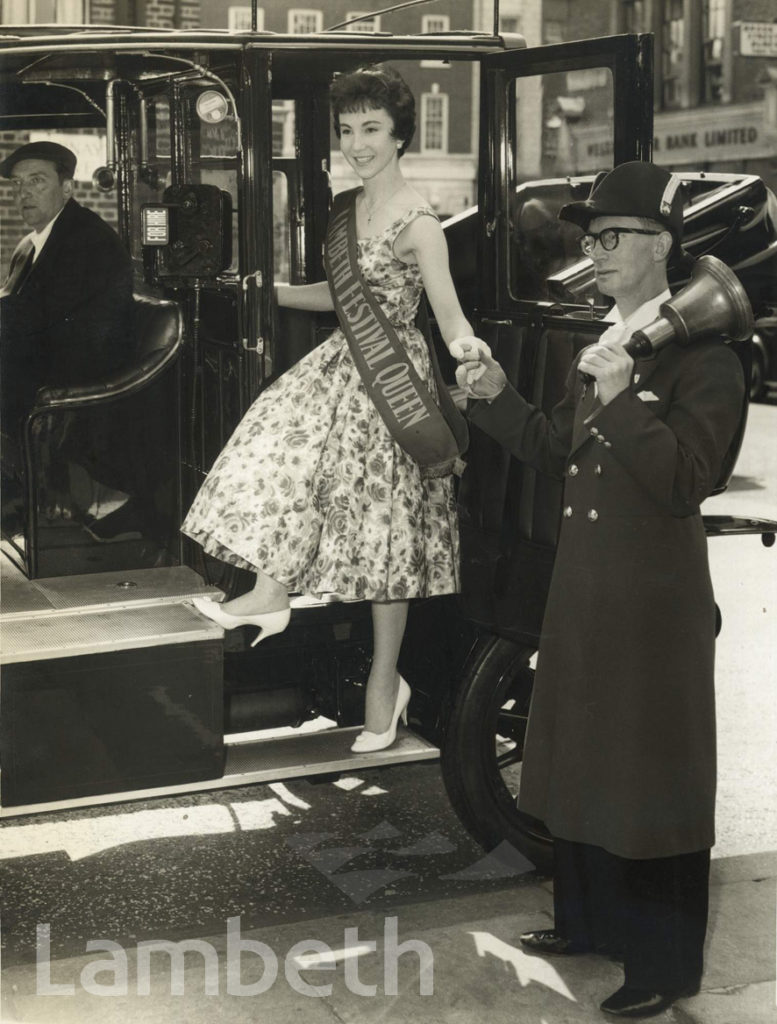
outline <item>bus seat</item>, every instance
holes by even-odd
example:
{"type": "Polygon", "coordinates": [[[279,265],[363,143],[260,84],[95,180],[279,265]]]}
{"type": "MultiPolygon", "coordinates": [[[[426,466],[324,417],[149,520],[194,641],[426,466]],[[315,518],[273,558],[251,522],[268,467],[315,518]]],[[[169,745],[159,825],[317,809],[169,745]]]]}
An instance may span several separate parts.
{"type": "Polygon", "coordinates": [[[17,499],[6,503],[2,535],[15,551],[15,557],[29,578],[140,568],[179,561],[180,510],[180,429],[181,383],[176,361],[183,343],[183,317],[177,302],[135,294],[132,356],[120,370],[83,385],[41,387],[22,428],[20,471],[7,476],[6,494],[17,499]]]}
{"type": "Polygon", "coordinates": [[[134,299],[134,335],[135,345],[132,360],[120,370],[100,381],[84,385],[63,387],[49,386],[39,389],[30,419],[56,406],[77,405],[110,400],[130,394],[152,382],[177,356],[183,339],[181,310],[176,302],[135,294],[134,299]]]}

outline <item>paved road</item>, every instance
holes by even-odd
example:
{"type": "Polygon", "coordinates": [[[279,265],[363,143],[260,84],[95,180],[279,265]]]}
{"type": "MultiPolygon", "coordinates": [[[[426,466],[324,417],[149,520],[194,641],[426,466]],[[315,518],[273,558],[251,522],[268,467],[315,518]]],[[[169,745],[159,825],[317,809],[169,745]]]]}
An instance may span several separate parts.
{"type": "MultiPolygon", "coordinates": [[[[716,858],[777,849],[777,546],[766,549],[757,537],[711,538],[709,545],[711,567],[717,602],[722,611],[723,627],[718,640],[716,674],[719,741],[719,775],[716,858]]],[[[744,443],[728,492],[706,501],[704,513],[740,515],[777,519],[777,401],[752,405],[744,443]]]]}

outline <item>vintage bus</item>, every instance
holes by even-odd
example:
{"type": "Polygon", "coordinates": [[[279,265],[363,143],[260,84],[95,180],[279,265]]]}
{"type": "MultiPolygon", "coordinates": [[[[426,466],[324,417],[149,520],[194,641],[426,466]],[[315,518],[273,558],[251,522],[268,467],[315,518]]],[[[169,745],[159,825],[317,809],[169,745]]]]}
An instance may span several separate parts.
{"type": "MultiPolygon", "coordinates": [[[[250,627],[225,634],[187,603],[193,595],[232,595],[249,586],[248,576],[210,559],[178,532],[182,517],[218,452],[255,396],[333,329],[333,316],[276,309],[272,285],[323,280],[322,247],[332,194],[347,185],[327,107],[332,76],[367,62],[390,61],[417,92],[437,81],[468,83],[471,157],[446,161],[456,182],[455,199],[434,187],[449,242],[452,271],[467,314],[523,394],[547,411],[555,404],[574,353],[603,329],[593,314],[607,302],[594,288],[590,261],[580,257],[573,228],[555,220],[561,203],[588,195],[595,171],[652,155],[652,38],[629,35],[530,48],[518,36],[478,33],[402,36],[356,30],[313,35],[89,29],[67,31],[3,28],[0,38],[0,127],[4,140],[50,139],[102,151],[92,182],[79,184],[78,198],[109,216],[132,257],[136,282],[133,360],[122,371],[94,385],[42,388],[17,437],[4,438],[2,517],[2,815],[19,815],[440,757],[449,797],[467,828],[488,849],[506,839],[541,866],[551,847],[543,825],[517,812],[523,739],[541,623],[560,515],[560,485],[522,466],[474,429],[459,492],[463,594],[413,603],[400,665],[413,686],[409,726],[389,750],[355,756],[348,748],[361,719],[371,645],[369,605],[293,596],[289,630],[252,649],[250,627]],[[130,506],[136,518],[120,531],[100,534],[98,511],[112,503],[130,506]],[[589,85],[588,104],[573,104],[578,120],[552,118],[581,74],[589,85]]],[[[735,269],[758,316],[777,305],[777,214],[774,197],[757,177],[701,173],[685,175],[687,247],[696,255],[711,252],[735,269]]],[[[719,517],[708,525],[714,533],[756,532],[773,542],[774,522],[719,517]]],[[[403,164],[407,178],[433,199],[430,171],[412,149],[403,164]]],[[[719,488],[733,471],[747,408],[719,488]]],[[[736,346],[750,373],[751,343],[736,346]]],[[[453,366],[441,350],[444,375],[453,384],[453,366]]]]}

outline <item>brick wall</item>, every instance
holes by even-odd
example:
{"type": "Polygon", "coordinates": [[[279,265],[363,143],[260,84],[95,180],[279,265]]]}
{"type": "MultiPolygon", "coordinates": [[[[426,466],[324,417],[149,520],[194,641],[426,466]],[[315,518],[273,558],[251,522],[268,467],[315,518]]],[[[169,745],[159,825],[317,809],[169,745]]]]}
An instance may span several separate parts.
{"type": "Polygon", "coordinates": [[[188,29],[195,29],[200,27],[200,0],[181,0],[180,7],[180,28],[185,30],[188,29]]]}
{"type": "Polygon", "coordinates": [[[90,7],[90,23],[97,25],[111,25],[117,22],[115,0],[91,0],[90,7]]]}

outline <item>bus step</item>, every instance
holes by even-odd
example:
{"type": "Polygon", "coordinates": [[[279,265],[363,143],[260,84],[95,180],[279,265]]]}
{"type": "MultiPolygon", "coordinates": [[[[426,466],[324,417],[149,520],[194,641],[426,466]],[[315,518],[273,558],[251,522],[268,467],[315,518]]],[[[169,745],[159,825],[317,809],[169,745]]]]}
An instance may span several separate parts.
{"type": "Polygon", "coordinates": [[[194,571],[184,566],[177,566],[29,580],[4,556],[0,556],[0,596],[3,620],[7,622],[31,616],[39,618],[82,611],[149,604],[157,605],[180,602],[194,596],[220,596],[218,588],[205,585],[194,571]]]}
{"type": "Polygon", "coordinates": [[[21,805],[0,807],[0,818],[68,810],[99,804],[120,803],[278,781],[294,778],[331,774],[351,774],[373,767],[380,767],[406,762],[437,759],[439,755],[439,749],[400,725],[395,743],[386,750],[365,754],[352,754],[349,748],[361,727],[330,729],[298,735],[228,743],[225,770],[222,776],[175,785],[163,785],[152,788],[137,788],[126,791],[21,805]]]}
{"type": "Polygon", "coordinates": [[[322,774],[349,772],[359,769],[413,761],[439,758],[439,748],[400,725],[395,743],[385,750],[363,754],[351,753],[350,746],[361,730],[360,727],[334,728],[300,735],[231,743],[227,736],[227,755],[223,785],[237,785],[322,774]]]}

